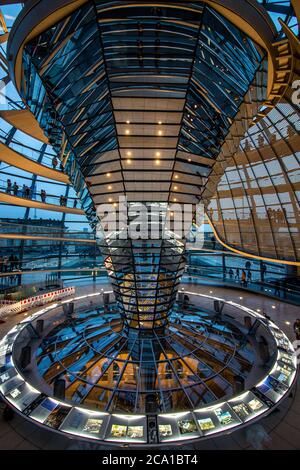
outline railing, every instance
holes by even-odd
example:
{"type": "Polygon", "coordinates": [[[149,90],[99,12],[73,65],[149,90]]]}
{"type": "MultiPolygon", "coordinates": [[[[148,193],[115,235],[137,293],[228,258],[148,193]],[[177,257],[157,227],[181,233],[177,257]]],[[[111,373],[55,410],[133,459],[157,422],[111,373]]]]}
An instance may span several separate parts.
{"type": "MultiPolygon", "coordinates": [[[[300,305],[300,281],[297,277],[297,273],[287,272],[285,266],[273,263],[262,262],[235,255],[228,252],[202,248],[202,250],[188,251],[187,256],[187,264],[183,282],[192,281],[200,284],[221,285],[257,292],[294,303],[300,305]]],[[[91,280],[100,277],[107,277],[106,271],[103,265],[103,259],[94,245],[89,250],[85,250],[75,253],[69,253],[65,251],[55,253],[53,245],[49,247],[49,253],[39,252],[37,257],[23,258],[23,261],[6,259],[6,267],[0,260],[0,292],[8,293],[19,288],[15,284],[26,285],[33,282],[37,275],[44,278],[56,276],[63,278],[74,276],[79,278],[85,276],[91,280]]],[[[204,246],[210,246],[216,242],[207,241],[204,246]]]]}
{"type": "Polygon", "coordinates": [[[50,240],[57,237],[66,239],[67,242],[69,238],[70,239],[76,239],[80,240],[84,243],[85,239],[88,240],[95,240],[95,236],[93,232],[72,231],[68,231],[60,224],[55,225],[51,226],[44,225],[35,225],[28,223],[19,224],[10,222],[0,221],[0,231],[1,235],[13,235],[17,234],[22,235],[26,235],[36,237],[49,237],[50,240]]]}
{"type": "Polygon", "coordinates": [[[19,197],[25,199],[43,203],[57,205],[72,208],[80,208],[78,202],[77,198],[66,197],[63,195],[58,196],[56,195],[47,194],[43,197],[40,191],[36,192],[31,190],[30,186],[24,187],[20,187],[19,183],[17,187],[14,188],[13,180],[10,188],[7,184],[8,181],[0,180],[0,191],[12,196],[19,197]]]}

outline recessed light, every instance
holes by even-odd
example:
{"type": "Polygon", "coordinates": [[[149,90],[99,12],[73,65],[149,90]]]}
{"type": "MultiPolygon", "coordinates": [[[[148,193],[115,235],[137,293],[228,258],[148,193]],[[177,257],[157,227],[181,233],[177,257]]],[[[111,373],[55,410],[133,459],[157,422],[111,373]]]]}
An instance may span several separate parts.
{"type": "Polygon", "coordinates": [[[162,125],[162,121],[158,121],[158,124],[161,125],[162,125]]]}
{"type": "Polygon", "coordinates": [[[109,177],[111,176],[111,173],[107,173],[106,176],[109,177]]]}
{"type": "Polygon", "coordinates": [[[160,164],[160,160],[157,159],[155,162],[157,166],[158,165],[160,164]]]}
{"type": "Polygon", "coordinates": [[[158,135],[161,136],[162,135],[162,131],[160,131],[162,130],[158,131],[158,135]]]}
{"type": "Polygon", "coordinates": [[[129,135],[130,134],[130,130],[128,129],[126,129],[125,132],[126,135],[129,135]]]}
{"type": "Polygon", "coordinates": [[[243,297],[239,297],[240,300],[243,300],[243,297]]]}
{"type": "Polygon", "coordinates": [[[127,153],[127,156],[131,156],[132,154],[131,150],[130,152],[129,150],[127,153]]]}
{"type": "Polygon", "coordinates": [[[111,184],[110,186],[109,184],[108,189],[111,190],[112,188],[111,184]]]}
{"type": "Polygon", "coordinates": [[[175,202],[177,202],[177,199],[175,198],[172,200],[175,202]]]}
{"type": "Polygon", "coordinates": [[[130,124],[130,121],[128,120],[127,119],[126,124],[130,124]]]}
{"type": "Polygon", "coordinates": [[[191,159],[189,157],[188,162],[191,162],[191,159]]]}
{"type": "Polygon", "coordinates": [[[272,309],[276,309],[276,306],[274,305],[272,305],[272,309]]]}
{"type": "Polygon", "coordinates": [[[178,187],[176,186],[175,185],[174,190],[178,190],[178,187]]]}
{"type": "Polygon", "coordinates": [[[178,179],[178,175],[175,175],[175,179],[178,179]]]}
{"type": "Polygon", "coordinates": [[[112,202],[112,198],[109,198],[108,201],[111,202],[112,202]]]}
{"type": "Polygon", "coordinates": [[[291,323],[288,321],[285,322],[286,325],[290,325],[291,323]]]}
{"type": "Polygon", "coordinates": [[[160,152],[156,152],[156,156],[159,157],[161,156],[161,153],[160,152]]]}
{"type": "Polygon", "coordinates": [[[130,164],[131,164],[131,159],[127,159],[127,163],[130,164]]]}

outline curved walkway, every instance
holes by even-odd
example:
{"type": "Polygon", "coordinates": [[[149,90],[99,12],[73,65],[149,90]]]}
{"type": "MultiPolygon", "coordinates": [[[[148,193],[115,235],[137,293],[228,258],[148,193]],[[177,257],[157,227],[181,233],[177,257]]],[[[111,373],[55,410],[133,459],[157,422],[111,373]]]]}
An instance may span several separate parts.
{"type": "Polygon", "coordinates": [[[37,162],[31,159],[12,149],[4,144],[0,142],[0,160],[12,166],[34,174],[40,176],[59,182],[67,184],[69,183],[69,179],[67,175],[61,171],[48,167],[37,162]]]}
{"type": "Polygon", "coordinates": [[[44,236],[31,235],[27,235],[16,233],[8,233],[10,234],[4,233],[6,234],[0,234],[0,239],[13,239],[34,240],[40,240],[55,241],[70,242],[86,244],[85,243],[95,244],[96,240],[92,239],[82,238],[62,237],[44,236]]]}
{"type": "Polygon", "coordinates": [[[9,124],[30,136],[44,143],[49,143],[49,142],[35,117],[29,109],[16,109],[12,110],[4,110],[0,111],[0,117],[7,121],[9,124]]]}

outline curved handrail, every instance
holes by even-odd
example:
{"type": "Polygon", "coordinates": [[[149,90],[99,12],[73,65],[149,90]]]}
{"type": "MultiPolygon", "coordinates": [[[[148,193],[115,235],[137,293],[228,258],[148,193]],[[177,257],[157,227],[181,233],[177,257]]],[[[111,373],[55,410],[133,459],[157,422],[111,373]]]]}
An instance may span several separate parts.
{"type": "Polygon", "coordinates": [[[45,203],[17,196],[1,191],[0,192],[0,201],[5,203],[25,207],[34,208],[57,212],[61,212],[81,215],[85,215],[85,213],[82,209],[78,209],[73,207],[64,206],[56,204],[45,203]]]}

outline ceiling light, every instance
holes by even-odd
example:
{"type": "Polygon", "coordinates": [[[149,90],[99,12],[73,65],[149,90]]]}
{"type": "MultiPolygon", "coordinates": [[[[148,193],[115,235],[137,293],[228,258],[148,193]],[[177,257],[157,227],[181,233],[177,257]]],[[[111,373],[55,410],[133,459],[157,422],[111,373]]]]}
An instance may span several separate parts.
{"type": "Polygon", "coordinates": [[[132,154],[131,150],[130,152],[129,150],[127,153],[127,156],[131,156],[132,154]]]}
{"type": "Polygon", "coordinates": [[[177,199],[175,198],[172,200],[175,202],[177,202],[177,199]]]}
{"type": "Polygon", "coordinates": [[[161,153],[160,152],[156,152],[156,156],[159,157],[161,156],[161,153]]]}
{"type": "Polygon", "coordinates": [[[125,132],[126,135],[129,135],[130,134],[130,130],[128,129],[126,129],[125,132]]]}
{"type": "Polygon", "coordinates": [[[130,121],[128,120],[127,119],[126,124],[130,124],[130,121]]]}
{"type": "Polygon", "coordinates": [[[174,190],[178,190],[178,187],[176,186],[175,185],[174,190]]]}
{"type": "Polygon", "coordinates": [[[189,157],[188,162],[191,162],[191,159],[189,157]]]}
{"type": "Polygon", "coordinates": [[[130,164],[131,164],[131,159],[127,159],[127,163],[130,164]]]}
{"type": "Polygon", "coordinates": [[[111,176],[111,173],[107,173],[106,176],[109,177],[111,176]]]}
{"type": "Polygon", "coordinates": [[[162,135],[162,131],[160,129],[158,132],[159,137],[160,136],[162,135]]]}
{"type": "Polygon", "coordinates": [[[160,160],[157,159],[155,162],[157,166],[158,165],[160,164],[160,160]]]}
{"type": "Polygon", "coordinates": [[[108,189],[111,190],[112,188],[111,184],[110,186],[109,184],[108,189]]]}
{"type": "Polygon", "coordinates": [[[109,198],[108,201],[111,202],[112,202],[112,198],[109,198]]]}
{"type": "Polygon", "coordinates": [[[158,124],[161,125],[162,125],[162,121],[158,121],[158,124]]]}
{"type": "Polygon", "coordinates": [[[175,179],[178,179],[178,175],[175,175],[175,179]]]}

